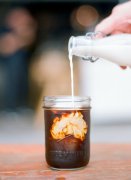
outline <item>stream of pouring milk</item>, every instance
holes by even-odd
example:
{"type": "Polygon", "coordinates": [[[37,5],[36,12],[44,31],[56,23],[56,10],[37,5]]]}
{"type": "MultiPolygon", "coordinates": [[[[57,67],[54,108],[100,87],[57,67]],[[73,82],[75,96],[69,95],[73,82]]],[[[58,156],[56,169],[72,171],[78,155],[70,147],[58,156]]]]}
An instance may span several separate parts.
{"type": "Polygon", "coordinates": [[[74,81],[73,68],[73,58],[72,60],[73,57],[70,51],[69,53],[69,57],[70,65],[71,79],[71,90],[72,100],[72,104],[74,108],[74,81]]]}

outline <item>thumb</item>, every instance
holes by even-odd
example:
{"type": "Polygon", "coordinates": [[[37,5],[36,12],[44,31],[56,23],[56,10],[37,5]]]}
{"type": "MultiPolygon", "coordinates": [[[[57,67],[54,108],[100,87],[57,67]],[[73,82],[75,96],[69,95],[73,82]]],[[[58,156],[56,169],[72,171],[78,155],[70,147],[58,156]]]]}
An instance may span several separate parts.
{"type": "Polygon", "coordinates": [[[95,31],[96,32],[100,31],[101,32],[102,32],[107,35],[108,34],[110,34],[114,31],[115,27],[115,21],[114,16],[113,18],[110,14],[110,16],[106,18],[96,26],[95,31]]]}

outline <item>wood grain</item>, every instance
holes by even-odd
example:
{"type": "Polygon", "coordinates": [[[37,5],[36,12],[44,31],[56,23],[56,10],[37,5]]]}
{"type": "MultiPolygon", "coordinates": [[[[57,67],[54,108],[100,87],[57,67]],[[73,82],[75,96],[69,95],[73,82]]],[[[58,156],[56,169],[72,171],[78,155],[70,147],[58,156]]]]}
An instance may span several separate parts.
{"type": "Polygon", "coordinates": [[[99,180],[131,180],[131,144],[91,144],[91,156],[90,163],[84,168],[80,170],[72,171],[58,171],[49,169],[45,161],[44,152],[44,145],[0,145],[0,180],[12,180],[16,179],[31,180],[35,179],[42,180],[99,180]]]}

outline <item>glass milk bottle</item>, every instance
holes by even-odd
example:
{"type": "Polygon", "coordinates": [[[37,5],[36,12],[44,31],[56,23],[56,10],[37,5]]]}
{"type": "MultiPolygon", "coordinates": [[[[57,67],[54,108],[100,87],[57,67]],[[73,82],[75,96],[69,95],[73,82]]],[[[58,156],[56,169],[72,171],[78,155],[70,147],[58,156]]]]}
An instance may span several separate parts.
{"type": "Polygon", "coordinates": [[[112,62],[117,64],[121,66],[131,66],[131,34],[122,34],[112,35],[100,38],[99,39],[95,33],[88,33],[84,36],[78,36],[76,37],[72,36],[69,40],[68,46],[69,56],[73,56],[74,55],[80,57],[85,60],[88,60],[93,62],[98,59],[100,58],[105,59],[112,62]]]}

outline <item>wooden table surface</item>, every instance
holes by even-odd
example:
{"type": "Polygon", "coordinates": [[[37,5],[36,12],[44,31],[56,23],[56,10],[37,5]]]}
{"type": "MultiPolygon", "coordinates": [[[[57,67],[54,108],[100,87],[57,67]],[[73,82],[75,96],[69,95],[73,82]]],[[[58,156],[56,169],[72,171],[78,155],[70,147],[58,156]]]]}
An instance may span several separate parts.
{"type": "Polygon", "coordinates": [[[4,179],[11,180],[20,179],[27,180],[31,179],[32,180],[69,180],[122,180],[131,180],[131,144],[91,144],[91,157],[90,162],[87,167],[80,170],[72,171],[58,171],[49,169],[45,161],[44,154],[44,145],[0,145],[0,180],[6,180],[4,179]]]}

